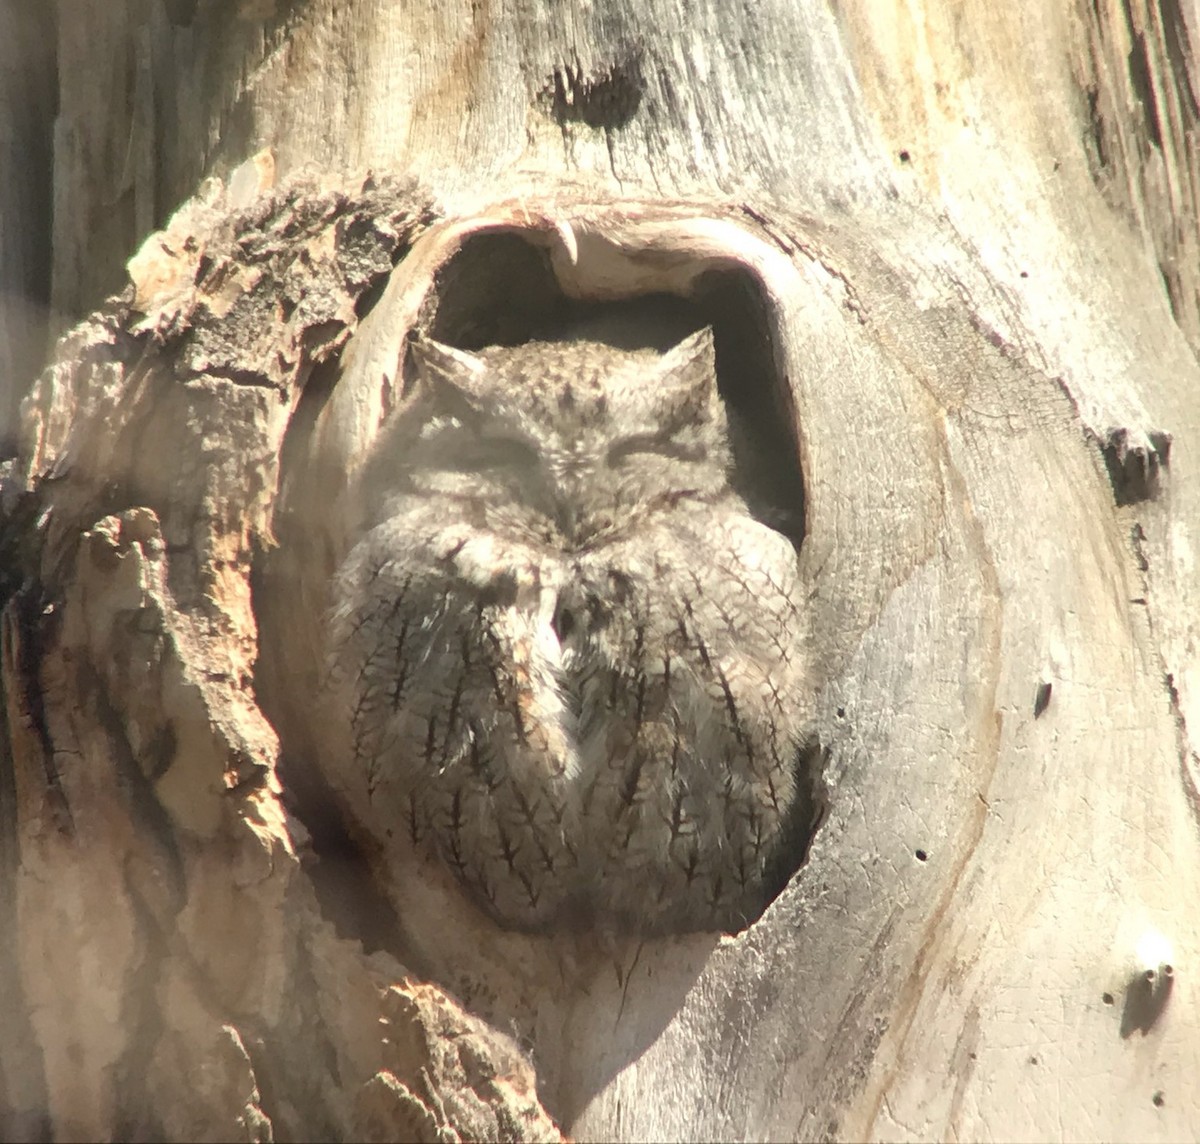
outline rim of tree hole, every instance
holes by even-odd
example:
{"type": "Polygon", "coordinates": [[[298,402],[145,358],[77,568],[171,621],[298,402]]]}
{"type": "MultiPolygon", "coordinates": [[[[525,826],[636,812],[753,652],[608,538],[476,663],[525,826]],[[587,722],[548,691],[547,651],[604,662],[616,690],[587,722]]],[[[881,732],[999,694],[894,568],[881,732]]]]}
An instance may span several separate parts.
{"type": "MultiPolygon", "coordinates": [[[[793,264],[759,228],[753,215],[701,213],[689,204],[645,205],[565,204],[560,199],[544,210],[526,200],[435,225],[421,237],[363,309],[363,327],[386,328],[389,342],[399,345],[415,330],[463,351],[556,338],[588,321],[628,330],[628,349],[647,345],[662,350],[705,325],[713,329],[720,398],[751,428],[734,458],[733,484],[755,516],[788,539],[799,554],[805,535],[804,443],[786,373],[787,350],[772,275],[795,275],[793,264]]],[[[314,498],[314,484],[352,471],[363,441],[346,442],[346,409],[367,405],[382,427],[407,384],[401,359],[388,369],[390,351],[374,375],[353,370],[355,340],[323,378],[309,380],[283,450],[284,522],[295,517],[294,505],[331,497],[314,498]]],[[[364,838],[349,841],[344,817],[327,814],[328,792],[289,748],[288,719],[281,719],[284,778],[322,859],[313,875],[327,909],[345,930],[357,933],[368,947],[387,945],[397,919],[377,881],[347,883],[345,869],[363,862],[364,838]]],[[[767,906],[802,866],[826,812],[828,796],[822,777],[827,751],[814,735],[796,753],[797,792],[785,836],[768,875],[767,906]]],[[[366,865],[377,869],[379,856],[366,844],[366,865]]]]}

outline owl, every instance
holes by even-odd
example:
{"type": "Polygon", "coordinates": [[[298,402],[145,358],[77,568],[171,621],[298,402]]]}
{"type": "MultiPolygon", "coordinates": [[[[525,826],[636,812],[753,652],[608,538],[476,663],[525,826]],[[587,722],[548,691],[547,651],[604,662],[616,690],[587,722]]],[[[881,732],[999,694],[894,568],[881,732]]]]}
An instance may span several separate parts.
{"type": "Polygon", "coordinates": [[[373,820],[406,831],[412,843],[443,862],[474,901],[504,928],[538,932],[588,926],[643,935],[742,928],[763,910],[797,790],[796,759],[803,732],[802,604],[795,546],[754,516],[733,486],[729,420],[717,390],[713,334],[707,327],[664,352],[580,340],[488,347],[472,354],[420,336],[409,343],[409,387],[366,471],[365,518],[335,576],[328,625],[337,719],[345,725],[351,765],[365,776],[373,820]]]}

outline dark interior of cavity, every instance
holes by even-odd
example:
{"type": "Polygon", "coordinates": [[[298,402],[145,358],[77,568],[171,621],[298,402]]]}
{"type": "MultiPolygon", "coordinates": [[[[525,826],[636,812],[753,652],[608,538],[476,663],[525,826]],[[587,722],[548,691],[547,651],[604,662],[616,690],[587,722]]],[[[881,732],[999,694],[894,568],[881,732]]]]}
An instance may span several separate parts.
{"type": "Polygon", "coordinates": [[[492,344],[513,345],[532,340],[594,339],[630,349],[648,347],[664,350],[707,324],[714,329],[719,391],[729,411],[735,466],[732,481],[754,514],[799,546],[804,534],[804,490],[791,394],[782,369],[770,308],[760,283],[747,269],[731,260],[725,267],[704,269],[697,274],[686,297],[661,292],[642,294],[615,301],[596,302],[569,298],[558,285],[547,248],[531,243],[516,232],[475,235],[441,268],[423,309],[420,325],[436,340],[470,351],[492,344]]]}

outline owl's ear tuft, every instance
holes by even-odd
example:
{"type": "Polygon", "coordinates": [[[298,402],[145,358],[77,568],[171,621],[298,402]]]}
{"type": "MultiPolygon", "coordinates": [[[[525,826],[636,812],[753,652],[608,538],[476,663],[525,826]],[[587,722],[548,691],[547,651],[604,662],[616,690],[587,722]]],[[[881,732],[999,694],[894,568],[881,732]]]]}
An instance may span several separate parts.
{"type": "Polygon", "coordinates": [[[653,381],[657,398],[663,405],[665,415],[668,409],[684,414],[719,405],[720,401],[717,388],[715,346],[712,327],[705,327],[680,342],[660,357],[653,381]]]}
{"type": "Polygon", "coordinates": [[[411,391],[446,400],[456,407],[465,402],[468,407],[475,408],[480,379],[485,375],[487,368],[483,360],[468,352],[442,343],[414,331],[408,342],[408,357],[411,391]]]}
{"type": "Polygon", "coordinates": [[[664,367],[671,369],[686,369],[691,366],[695,366],[709,376],[715,376],[715,347],[712,326],[705,326],[682,340],[663,355],[664,367]]]}
{"type": "Polygon", "coordinates": [[[415,331],[409,338],[408,349],[410,359],[414,364],[419,375],[432,375],[458,384],[460,379],[476,377],[486,369],[484,362],[473,354],[439,342],[415,331]]]}

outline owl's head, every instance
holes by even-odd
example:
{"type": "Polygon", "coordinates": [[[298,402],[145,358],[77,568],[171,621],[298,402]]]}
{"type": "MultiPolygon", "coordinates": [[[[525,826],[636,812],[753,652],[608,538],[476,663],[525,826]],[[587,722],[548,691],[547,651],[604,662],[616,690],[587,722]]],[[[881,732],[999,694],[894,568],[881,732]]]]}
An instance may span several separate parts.
{"type": "Polygon", "coordinates": [[[492,346],[473,354],[421,337],[410,342],[412,384],[408,400],[397,414],[405,428],[394,440],[393,459],[407,493],[521,510],[569,546],[588,544],[646,515],[674,507],[681,498],[712,499],[728,493],[729,445],[725,410],[717,391],[713,334],[707,327],[665,352],[621,349],[595,341],[531,342],[511,347],[492,346]]]}

